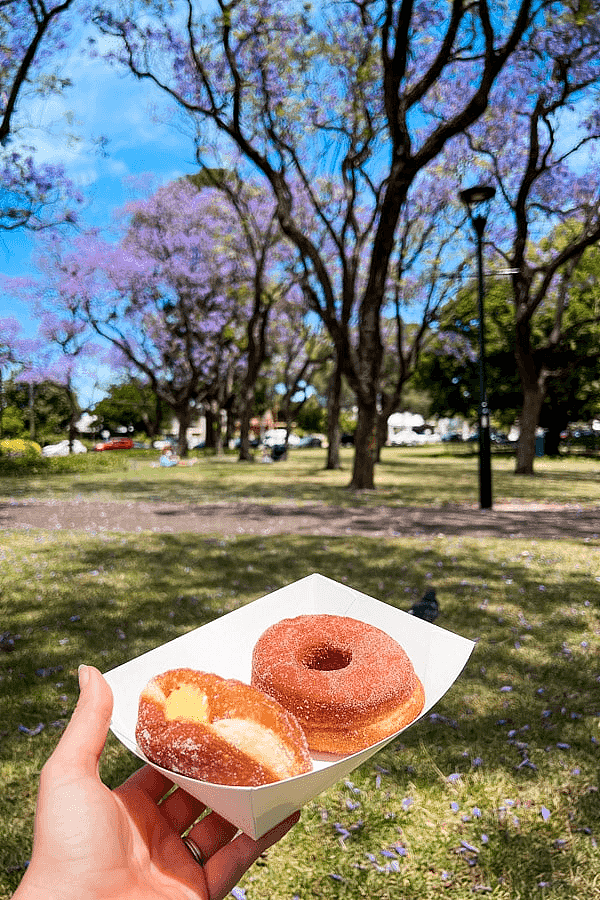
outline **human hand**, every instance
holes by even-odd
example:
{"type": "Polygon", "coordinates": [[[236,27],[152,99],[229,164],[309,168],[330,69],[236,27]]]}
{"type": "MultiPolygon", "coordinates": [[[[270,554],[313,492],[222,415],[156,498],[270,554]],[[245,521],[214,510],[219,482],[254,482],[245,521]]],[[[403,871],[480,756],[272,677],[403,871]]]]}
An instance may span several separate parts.
{"type": "Polygon", "coordinates": [[[237,832],[237,828],[212,811],[197,824],[193,824],[206,807],[179,788],[165,797],[174,785],[151,766],[144,766],[113,792],[99,780],[98,764],[108,733],[113,701],[111,689],[97,669],[83,666],[80,671],[80,700],[55,751],[42,769],[34,831],[34,846],[30,865],[12,900],[158,900],[222,900],[262,852],[281,838],[298,821],[299,813],[293,814],[257,841],[237,832]],[[181,837],[192,826],[189,835],[205,861],[202,865],[194,859],[181,837]]]}

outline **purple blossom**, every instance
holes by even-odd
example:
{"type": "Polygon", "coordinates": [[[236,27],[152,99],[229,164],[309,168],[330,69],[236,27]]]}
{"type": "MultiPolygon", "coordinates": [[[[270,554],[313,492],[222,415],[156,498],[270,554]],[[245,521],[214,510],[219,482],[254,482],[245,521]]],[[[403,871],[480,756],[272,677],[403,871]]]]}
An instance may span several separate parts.
{"type": "Polygon", "coordinates": [[[461,847],[468,851],[472,853],[478,854],[480,852],[478,848],[468,842],[464,840],[461,840],[461,847]]]}

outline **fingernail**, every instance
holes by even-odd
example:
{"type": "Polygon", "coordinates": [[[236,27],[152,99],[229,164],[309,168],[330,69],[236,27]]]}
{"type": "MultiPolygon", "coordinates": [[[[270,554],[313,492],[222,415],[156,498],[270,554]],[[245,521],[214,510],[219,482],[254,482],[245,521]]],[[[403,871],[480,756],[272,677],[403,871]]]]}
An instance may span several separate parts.
{"type": "Polygon", "coordinates": [[[81,690],[85,689],[88,683],[89,679],[89,668],[83,664],[79,666],[78,671],[79,686],[81,690]]]}

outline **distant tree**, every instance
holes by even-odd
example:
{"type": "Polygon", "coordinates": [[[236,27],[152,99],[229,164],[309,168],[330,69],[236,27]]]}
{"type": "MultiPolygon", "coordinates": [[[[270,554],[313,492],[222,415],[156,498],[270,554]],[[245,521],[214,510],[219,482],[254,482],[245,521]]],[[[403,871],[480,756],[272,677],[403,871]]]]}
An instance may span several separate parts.
{"type": "MultiPolygon", "coordinates": [[[[600,313],[597,302],[600,279],[600,249],[591,246],[583,255],[561,286],[565,296],[551,294],[533,317],[530,337],[532,352],[536,360],[543,360],[546,368],[545,394],[538,425],[547,429],[545,453],[558,454],[561,433],[571,421],[592,419],[600,409],[598,386],[600,375],[600,313]]],[[[417,384],[428,391],[431,401],[431,413],[438,415],[462,415],[475,422],[478,416],[479,394],[479,350],[477,297],[475,288],[463,288],[454,299],[446,304],[439,320],[437,332],[421,359],[417,373],[417,384]]],[[[522,390],[514,353],[514,307],[510,282],[506,279],[492,279],[487,282],[485,300],[488,400],[493,424],[505,428],[519,419],[522,408],[522,390]]],[[[560,248],[560,231],[548,239],[560,248]]]]}
{"type": "Polygon", "coordinates": [[[312,383],[316,373],[324,368],[332,358],[331,347],[317,337],[306,324],[304,327],[296,331],[288,327],[286,338],[279,344],[274,361],[276,363],[274,380],[278,398],[279,419],[287,424],[286,443],[294,422],[312,394],[312,383]]]}
{"type": "MultiPolygon", "coordinates": [[[[427,391],[430,399],[429,414],[436,416],[462,416],[473,423],[477,422],[479,407],[479,328],[477,294],[475,288],[460,289],[456,297],[446,303],[440,314],[436,329],[417,367],[415,386],[427,391]]],[[[488,281],[485,300],[486,330],[486,363],[488,390],[488,400],[493,422],[496,427],[513,422],[517,416],[521,400],[520,386],[515,364],[512,334],[512,308],[510,298],[510,286],[506,280],[488,281]]]]}
{"type": "MultiPolygon", "coordinates": [[[[196,175],[187,178],[199,188],[210,186],[215,187],[220,191],[237,220],[234,234],[239,253],[245,258],[247,269],[247,286],[239,291],[239,302],[243,312],[239,320],[237,343],[239,351],[237,360],[229,358],[226,370],[213,386],[211,396],[207,398],[211,423],[218,421],[218,410],[226,409],[231,427],[233,409],[238,413],[240,424],[239,460],[244,461],[250,460],[250,427],[257,381],[270,350],[270,337],[273,319],[278,313],[279,308],[301,307],[300,316],[304,312],[303,297],[297,286],[298,280],[293,271],[293,257],[291,245],[284,239],[277,220],[275,206],[270,195],[250,181],[244,181],[235,169],[226,172],[203,169],[196,175]]],[[[208,434],[217,445],[219,432],[216,427],[209,429],[208,434]]]]}
{"type": "Polygon", "coordinates": [[[327,410],[319,401],[317,395],[313,394],[306,399],[302,407],[295,414],[295,419],[297,426],[305,432],[310,433],[325,434],[327,431],[327,410]]]}
{"type": "Polygon", "coordinates": [[[11,368],[17,360],[17,341],[21,330],[21,326],[17,319],[13,317],[4,317],[0,319],[0,439],[3,435],[3,415],[5,406],[4,387],[6,378],[9,373],[11,368]]]}
{"type": "Polygon", "coordinates": [[[5,386],[5,399],[9,409],[13,409],[13,420],[16,427],[11,436],[22,437],[28,435],[31,439],[43,444],[67,432],[71,418],[71,406],[63,385],[47,380],[36,383],[24,383],[16,377],[11,379],[5,386]]]}
{"type": "Polygon", "coordinates": [[[600,116],[598,112],[598,92],[600,88],[600,4],[593,0],[584,4],[559,4],[546,27],[535,28],[529,39],[513,56],[510,67],[502,72],[491,91],[489,109],[454,145],[464,171],[464,159],[470,159],[479,176],[492,180],[498,188],[493,214],[489,217],[486,235],[500,263],[511,270],[515,362],[521,384],[520,434],[515,465],[516,474],[533,475],[536,432],[562,335],[566,304],[570,294],[569,282],[585,250],[600,240],[600,171],[596,162],[600,146],[600,116]],[[544,343],[536,341],[536,319],[552,308],[552,326],[546,330],[544,343]]]}
{"type": "Polygon", "coordinates": [[[143,432],[150,438],[156,438],[164,427],[164,409],[160,399],[150,387],[134,379],[110,387],[106,396],[94,405],[90,411],[98,420],[100,426],[114,433],[121,427],[131,428],[136,432],[143,432]]]}

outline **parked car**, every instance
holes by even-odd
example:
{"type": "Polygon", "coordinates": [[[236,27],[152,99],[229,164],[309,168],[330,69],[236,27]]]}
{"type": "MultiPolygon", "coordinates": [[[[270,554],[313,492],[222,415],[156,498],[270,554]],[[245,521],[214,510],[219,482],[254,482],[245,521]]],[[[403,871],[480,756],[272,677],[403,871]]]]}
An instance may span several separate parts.
{"type": "Polygon", "coordinates": [[[456,443],[464,441],[461,433],[454,432],[448,432],[442,436],[442,442],[456,443]]]}
{"type": "Polygon", "coordinates": [[[42,453],[44,457],[67,457],[71,452],[74,454],[82,454],[87,452],[87,447],[80,441],[75,439],[72,444],[71,451],[69,445],[69,441],[66,439],[58,443],[44,446],[42,449],[42,453]]]}
{"type": "Polygon", "coordinates": [[[120,450],[134,449],[134,443],[132,439],[123,437],[124,438],[115,438],[102,442],[96,444],[93,449],[95,451],[120,450]]]}
{"type": "MultiPolygon", "coordinates": [[[[266,431],[262,442],[264,447],[273,447],[283,445],[286,443],[286,428],[274,428],[266,431]]],[[[287,439],[287,443],[288,447],[298,446],[300,439],[297,435],[290,433],[287,439]]]]}
{"type": "Polygon", "coordinates": [[[312,448],[316,447],[318,448],[322,447],[323,443],[322,437],[320,435],[312,434],[308,434],[299,440],[298,447],[301,448],[312,448]]]}
{"type": "Polygon", "coordinates": [[[354,445],[355,441],[355,437],[353,433],[343,433],[341,436],[341,446],[345,447],[354,445]]]}

